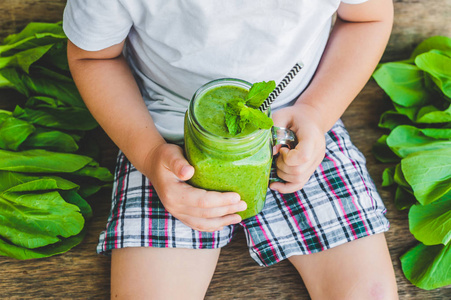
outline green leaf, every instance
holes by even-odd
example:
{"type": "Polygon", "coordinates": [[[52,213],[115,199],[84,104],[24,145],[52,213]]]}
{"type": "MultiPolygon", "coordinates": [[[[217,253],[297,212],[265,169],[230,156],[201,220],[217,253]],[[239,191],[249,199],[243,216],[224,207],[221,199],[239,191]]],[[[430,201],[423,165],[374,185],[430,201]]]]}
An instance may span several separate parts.
{"type": "Polygon", "coordinates": [[[413,205],[409,211],[409,229],[416,239],[426,245],[433,245],[442,244],[447,245],[451,239],[451,193],[448,198],[449,199],[444,198],[427,205],[413,205]]]}
{"type": "MultiPolygon", "coordinates": [[[[387,144],[394,153],[401,157],[405,157],[410,154],[420,151],[425,151],[449,147],[451,147],[451,140],[442,140],[430,137],[423,134],[422,130],[412,126],[406,125],[400,125],[393,129],[389,135],[386,140],[387,144]]],[[[435,129],[435,132],[439,132],[441,129],[435,129]]],[[[428,131],[432,133],[432,130],[428,131]]]]}
{"type": "Polygon", "coordinates": [[[236,98],[229,101],[229,102],[225,104],[225,120],[227,128],[230,134],[235,135],[239,133],[240,132],[239,121],[239,115],[240,109],[239,104],[240,102],[243,106],[244,104],[243,100],[239,98],[236,98]]]}
{"type": "Polygon", "coordinates": [[[384,128],[389,129],[391,130],[400,125],[411,124],[413,124],[408,117],[396,111],[392,110],[388,110],[388,111],[383,112],[380,118],[378,125],[380,128],[384,128]]]}
{"type": "Polygon", "coordinates": [[[410,184],[409,184],[404,175],[402,169],[402,160],[400,164],[399,162],[395,167],[394,178],[395,183],[409,191],[412,191],[410,184]]]}
{"type": "Polygon", "coordinates": [[[384,163],[391,163],[398,162],[400,161],[400,157],[399,157],[395,154],[393,152],[388,146],[386,141],[388,136],[383,134],[373,146],[372,148],[372,152],[375,158],[380,161],[384,163]]]}
{"type": "Polygon", "coordinates": [[[19,147],[24,150],[31,149],[45,149],[51,151],[72,153],[78,150],[78,146],[76,142],[72,136],[68,134],[61,131],[51,130],[40,127],[37,127],[35,132],[28,136],[28,137],[19,147]]]}
{"type": "Polygon", "coordinates": [[[242,110],[240,112],[240,126],[243,131],[244,127],[245,126],[241,126],[241,122],[245,123],[243,124],[251,123],[255,126],[260,129],[269,129],[273,126],[273,122],[271,118],[266,114],[260,110],[244,106],[242,110]]]}
{"type": "Polygon", "coordinates": [[[235,135],[243,131],[247,124],[251,124],[257,128],[262,129],[268,129],[273,126],[273,122],[271,118],[266,114],[257,109],[249,107],[245,104],[243,100],[239,98],[235,98],[226,103],[225,108],[225,115],[226,123],[229,133],[235,135]]]}
{"type": "Polygon", "coordinates": [[[63,236],[79,231],[79,227],[83,227],[84,221],[92,216],[92,211],[88,203],[77,194],[78,185],[57,176],[36,176],[19,173],[0,171],[0,205],[2,213],[0,217],[0,254],[20,259],[24,259],[45,257],[65,252],[80,242],[84,235],[83,231],[67,238],[63,236]],[[11,218],[11,211],[15,212],[11,218]],[[60,213],[65,212],[58,217],[60,213]],[[40,245],[48,245],[38,247],[40,245]]]}
{"type": "Polygon", "coordinates": [[[433,105],[427,105],[429,106],[424,106],[419,110],[416,118],[416,122],[421,123],[446,123],[451,122],[451,105],[448,105],[448,108],[444,110],[441,110],[437,108],[433,105]]]}
{"type": "Polygon", "coordinates": [[[444,55],[441,55],[435,52],[428,52],[417,56],[415,60],[416,65],[422,70],[431,76],[431,78],[434,82],[447,97],[451,99],[451,58],[444,55]]]}
{"type": "Polygon", "coordinates": [[[451,140],[451,128],[424,128],[426,129],[421,129],[421,132],[426,136],[437,139],[447,139],[451,140]]]}
{"type": "Polygon", "coordinates": [[[389,168],[385,168],[382,175],[382,187],[387,187],[392,185],[395,183],[394,179],[395,167],[391,167],[389,168]]]}
{"type": "Polygon", "coordinates": [[[19,146],[35,131],[35,127],[27,122],[13,117],[10,113],[6,113],[5,111],[0,111],[0,148],[8,150],[18,150],[19,146]]]}
{"type": "Polygon", "coordinates": [[[421,42],[414,50],[411,55],[412,60],[413,59],[415,58],[419,55],[423,53],[428,52],[432,50],[437,50],[442,51],[451,55],[451,38],[444,36],[434,36],[429,38],[428,38],[421,42]]]}
{"type": "Polygon", "coordinates": [[[77,191],[73,190],[70,190],[66,191],[61,191],[60,193],[63,197],[66,202],[77,206],[84,219],[87,220],[91,218],[93,214],[91,206],[88,203],[77,191]]]}
{"type": "Polygon", "coordinates": [[[421,108],[421,106],[404,107],[395,103],[393,103],[393,105],[395,109],[399,114],[404,115],[410,120],[413,122],[416,122],[418,113],[421,108]]]}
{"type": "Polygon", "coordinates": [[[30,259],[43,258],[48,257],[66,252],[81,243],[87,231],[84,228],[80,233],[74,236],[67,238],[61,240],[61,241],[47,246],[34,249],[29,249],[12,244],[4,240],[0,236],[0,255],[11,257],[17,259],[23,260],[30,259]]]}
{"type": "Polygon", "coordinates": [[[67,57],[67,42],[68,41],[64,40],[62,41],[54,44],[52,48],[44,55],[40,62],[40,64],[47,66],[53,66],[57,68],[62,71],[69,72],[69,69],[67,57]]]}
{"type": "Polygon", "coordinates": [[[86,198],[91,196],[95,194],[101,190],[103,188],[107,188],[111,189],[112,187],[112,183],[100,184],[96,184],[92,182],[88,183],[82,183],[79,190],[77,191],[79,195],[83,198],[86,198]]]}
{"type": "Polygon", "coordinates": [[[31,65],[42,57],[46,53],[48,52],[52,45],[45,45],[34,48],[25,50],[14,54],[15,55],[4,57],[0,57],[0,69],[7,67],[17,67],[21,68],[24,72],[28,73],[31,65]]]}
{"type": "Polygon", "coordinates": [[[5,191],[0,196],[0,210],[2,213],[0,217],[0,228],[1,236],[12,243],[22,247],[31,248],[36,248],[55,243],[61,240],[60,237],[69,237],[77,234],[83,229],[84,223],[84,219],[77,206],[66,202],[57,191],[37,193],[24,193],[5,191]]]}
{"type": "Polygon", "coordinates": [[[0,71],[0,88],[14,88],[13,84],[1,74],[1,69],[0,71]]]}
{"type": "Polygon", "coordinates": [[[49,78],[49,72],[41,68],[34,68],[32,67],[29,74],[9,68],[2,69],[1,74],[14,85],[15,89],[27,96],[45,96],[57,99],[68,106],[83,108],[85,108],[84,103],[74,83],[61,80],[55,80],[55,78],[49,78]]]}
{"type": "Polygon", "coordinates": [[[74,183],[57,176],[39,176],[31,175],[23,173],[18,173],[6,171],[0,171],[0,193],[8,190],[14,192],[31,192],[47,190],[71,190],[78,189],[78,185],[74,184],[74,183]]]}
{"type": "MultiPolygon", "coordinates": [[[[29,41],[29,39],[42,39],[49,36],[58,39],[62,39],[66,38],[60,22],[56,23],[48,23],[30,22],[23,30],[16,34],[12,34],[8,36],[3,40],[3,44],[9,45],[13,45],[19,42],[24,41],[29,41]]],[[[25,48],[26,49],[33,48],[37,45],[31,45],[25,48]]],[[[4,48],[0,48],[0,53],[5,51],[4,48]]],[[[51,42],[46,42],[47,44],[51,42]]]]}
{"type": "Polygon", "coordinates": [[[104,167],[100,167],[98,163],[93,161],[88,164],[82,168],[78,170],[71,173],[71,176],[76,176],[89,177],[96,178],[101,181],[105,182],[109,182],[113,180],[113,176],[108,169],[104,167]]]}
{"type": "Polygon", "coordinates": [[[417,152],[409,155],[401,161],[401,168],[406,180],[412,188],[415,196],[420,203],[424,205],[431,203],[441,198],[451,191],[451,148],[447,148],[417,152]]]}
{"type": "Polygon", "coordinates": [[[450,270],[451,262],[451,243],[445,246],[443,245],[428,246],[420,244],[410,250],[401,257],[401,262],[403,271],[407,279],[413,284],[418,287],[426,290],[430,290],[442,287],[451,284],[451,274],[450,270]]]}
{"type": "Polygon", "coordinates": [[[54,107],[42,105],[36,109],[27,107],[24,108],[18,107],[14,110],[13,115],[17,118],[27,121],[27,122],[45,127],[53,128],[63,130],[80,130],[84,131],[91,130],[97,127],[98,124],[86,108],[64,106],[54,107]]]}
{"type": "Polygon", "coordinates": [[[271,81],[267,82],[263,81],[263,82],[254,83],[249,91],[249,92],[246,97],[245,100],[246,105],[253,108],[259,108],[260,106],[273,90],[275,89],[276,85],[274,81],[271,81]]]}
{"type": "Polygon", "coordinates": [[[53,152],[37,149],[15,152],[4,150],[0,150],[0,170],[19,172],[40,173],[71,173],[81,169],[93,161],[92,158],[75,154],[53,152]]]}
{"type": "Polygon", "coordinates": [[[381,88],[389,95],[393,102],[404,107],[411,107],[425,104],[429,96],[424,84],[423,77],[423,71],[416,66],[404,63],[393,62],[380,65],[378,69],[373,73],[373,77],[381,88]]]}
{"type": "Polygon", "coordinates": [[[411,190],[408,189],[402,186],[397,186],[395,194],[394,202],[395,206],[398,210],[404,210],[409,208],[417,202],[411,190]]]}
{"type": "Polygon", "coordinates": [[[26,85],[22,80],[20,73],[19,75],[19,70],[14,68],[3,68],[5,69],[0,69],[0,75],[3,79],[2,80],[5,84],[6,87],[14,88],[15,89],[20,93],[28,97],[30,93],[26,85]]]}

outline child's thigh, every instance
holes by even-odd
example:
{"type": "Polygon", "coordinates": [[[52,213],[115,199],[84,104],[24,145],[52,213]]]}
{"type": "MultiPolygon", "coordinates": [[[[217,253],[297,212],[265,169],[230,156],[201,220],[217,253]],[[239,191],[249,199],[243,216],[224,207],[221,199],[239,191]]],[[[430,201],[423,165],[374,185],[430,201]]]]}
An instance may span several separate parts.
{"type": "Polygon", "coordinates": [[[383,233],[371,236],[362,238],[328,250],[314,254],[294,256],[289,258],[290,262],[296,267],[303,279],[312,299],[382,299],[386,300],[397,299],[397,289],[395,276],[390,256],[383,233]]]}
{"type": "Polygon", "coordinates": [[[111,299],[203,299],[207,290],[215,269],[219,255],[220,249],[207,250],[171,248],[124,248],[112,250],[111,271],[111,299]]]}

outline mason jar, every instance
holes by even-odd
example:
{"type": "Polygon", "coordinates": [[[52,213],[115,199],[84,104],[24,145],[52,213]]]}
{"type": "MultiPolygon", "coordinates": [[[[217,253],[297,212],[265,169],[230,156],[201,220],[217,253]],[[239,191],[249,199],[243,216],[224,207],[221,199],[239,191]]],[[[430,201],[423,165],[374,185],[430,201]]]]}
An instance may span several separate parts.
{"type": "MultiPolygon", "coordinates": [[[[253,84],[242,80],[225,78],[212,81],[199,88],[192,97],[185,117],[184,140],[186,157],[195,170],[193,177],[189,180],[190,184],[196,187],[213,191],[238,193],[247,204],[247,210],[237,213],[244,219],[254,216],[260,212],[264,206],[269,182],[269,178],[272,162],[272,148],[275,143],[287,144],[287,137],[278,138],[274,135],[282,130],[284,135],[288,132],[289,140],[294,138],[293,132],[282,129],[275,131],[268,129],[257,129],[234,136],[229,134],[219,135],[208,130],[199,121],[199,115],[208,114],[213,117],[217,114],[223,114],[216,119],[224,122],[224,112],[204,111],[196,112],[196,107],[203,97],[213,91],[222,88],[243,90],[246,94],[253,84]]],[[[225,123],[216,125],[225,127],[225,123]]]]}

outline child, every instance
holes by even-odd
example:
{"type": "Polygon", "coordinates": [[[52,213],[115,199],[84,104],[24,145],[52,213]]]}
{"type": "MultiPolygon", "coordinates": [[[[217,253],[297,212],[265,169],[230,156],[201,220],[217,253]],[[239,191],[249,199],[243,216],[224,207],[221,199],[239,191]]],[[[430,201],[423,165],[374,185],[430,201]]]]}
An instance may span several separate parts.
{"type": "Polygon", "coordinates": [[[106,229],[101,235],[97,252],[112,254],[111,297],[126,299],[200,299],[204,297],[215,268],[221,248],[231,240],[234,231],[243,226],[251,255],[261,266],[268,266],[287,257],[300,273],[312,299],[397,299],[397,292],[393,269],[383,233],[389,228],[384,206],[365,168],[365,160],[352,143],[339,118],[365,84],[380,59],[391,31],[393,8],[390,0],[307,0],[291,1],[277,0],[251,1],[153,0],[69,0],[64,15],[64,29],[69,39],[68,55],[71,72],[83,98],[95,118],[120,149],[111,212],[106,229]],[[293,129],[300,143],[293,150],[283,148],[278,151],[277,176],[286,182],[271,182],[265,207],[259,215],[243,220],[235,213],[245,209],[246,205],[235,192],[223,193],[198,189],[185,183],[195,172],[183,156],[183,118],[190,98],[201,85],[214,79],[231,77],[253,82],[273,80],[279,82],[297,61],[302,61],[305,66],[272,105],[274,125],[293,129]],[[338,16],[331,31],[332,18],[336,12],[338,16]]]}

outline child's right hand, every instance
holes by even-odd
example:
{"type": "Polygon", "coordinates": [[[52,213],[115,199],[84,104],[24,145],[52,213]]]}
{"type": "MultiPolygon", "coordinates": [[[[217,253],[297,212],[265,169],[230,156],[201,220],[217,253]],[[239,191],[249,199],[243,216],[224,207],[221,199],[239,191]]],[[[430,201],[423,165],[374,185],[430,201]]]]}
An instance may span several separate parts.
{"type": "Polygon", "coordinates": [[[178,219],[188,226],[196,230],[209,232],[220,230],[227,225],[239,223],[242,218],[235,213],[246,209],[246,203],[240,200],[239,194],[231,192],[220,192],[208,191],[194,187],[186,183],[194,174],[194,168],[188,162],[183,155],[183,151],[179,146],[172,144],[161,144],[148,153],[145,163],[145,173],[153,184],[165,209],[178,219]]]}

